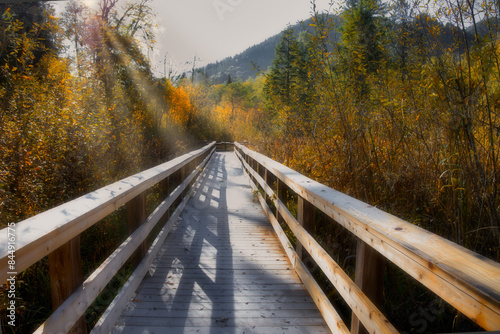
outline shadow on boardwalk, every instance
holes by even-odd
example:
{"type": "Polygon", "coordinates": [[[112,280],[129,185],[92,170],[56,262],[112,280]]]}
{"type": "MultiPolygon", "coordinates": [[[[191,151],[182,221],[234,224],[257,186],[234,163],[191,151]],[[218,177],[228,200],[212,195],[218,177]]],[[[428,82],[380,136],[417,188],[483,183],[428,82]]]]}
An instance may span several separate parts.
{"type": "Polygon", "coordinates": [[[151,276],[144,280],[135,297],[130,303],[115,328],[115,333],[325,333],[329,333],[323,319],[295,274],[259,205],[253,201],[250,187],[241,165],[233,153],[216,153],[195,186],[196,189],[175,229],[171,232],[153,266],[151,276]]]}

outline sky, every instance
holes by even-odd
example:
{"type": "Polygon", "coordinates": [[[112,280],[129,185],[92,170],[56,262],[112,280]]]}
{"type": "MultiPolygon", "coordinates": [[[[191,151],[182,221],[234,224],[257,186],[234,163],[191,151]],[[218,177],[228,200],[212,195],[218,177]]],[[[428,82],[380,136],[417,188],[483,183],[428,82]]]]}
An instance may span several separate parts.
{"type": "MultiPolygon", "coordinates": [[[[196,55],[198,65],[205,65],[237,54],[256,44],[262,42],[269,37],[279,33],[289,24],[294,24],[309,17],[311,10],[310,0],[154,0],[153,4],[157,11],[158,30],[156,35],[157,45],[152,56],[153,65],[163,70],[163,61],[166,55],[169,63],[181,70],[191,67],[186,62],[192,62],[196,55]]],[[[317,9],[321,11],[329,8],[330,0],[317,0],[317,9]]]]}
{"type": "MultiPolygon", "coordinates": [[[[148,54],[156,76],[163,76],[164,70],[164,60],[167,59],[167,70],[172,69],[174,75],[190,70],[193,61],[196,56],[196,67],[200,67],[237,54],[256,44],[284,30],[288,24],[294,24],[311,16],[311,0],[152,0],[151,6],[156,10],[156,44],[152,52],[148,54]]],[[[331,1],[338,2],[343,0],[316,0],[317,10],[321,12],[329,10],[331,1]]],[[[82,0],[90,7],[97,8],[98,0],[82,0]]],[[[62,10],[68,1],[51,2],[62,10]]],[[[133,0],[120,0],[123,4],[133,0]]],[[[340,7],[337,2],[334,7],[340,7]]]]}

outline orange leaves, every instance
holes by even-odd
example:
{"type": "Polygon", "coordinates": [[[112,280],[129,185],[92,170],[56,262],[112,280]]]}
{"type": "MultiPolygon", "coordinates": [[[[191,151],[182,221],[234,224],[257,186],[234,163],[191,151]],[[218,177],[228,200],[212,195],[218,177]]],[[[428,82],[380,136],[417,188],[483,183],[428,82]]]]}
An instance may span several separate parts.
{"type": "Polygon", "coordinates": [[[185,129],[191,117],[193,112],[193,108],[188,94],[183,86],[177,87],[172,86],[170,82],[167,82],[166,85],[165,99],[170,109],[168,114],[170,121],[173,121],[176,125],[181,127],[185,129]]]}

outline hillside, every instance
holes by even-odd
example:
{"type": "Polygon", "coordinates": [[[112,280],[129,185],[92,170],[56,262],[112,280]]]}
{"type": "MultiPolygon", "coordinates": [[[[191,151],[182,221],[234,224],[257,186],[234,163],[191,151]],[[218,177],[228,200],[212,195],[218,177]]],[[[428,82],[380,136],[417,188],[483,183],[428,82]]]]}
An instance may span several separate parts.
{"type": "MultiPolygon", "coordinates": [[[[259,71],[265,71],[271,66],[275,56],[275,50],[281,39],[281,32],[267,39],[261,43],[250,47],[241,53],[210,64],[202,68],[197,68],[198,78],[209,78],[212,83],[218,84],[227,82],[228,80],[235,81],[239,80],[244,81],[250,78],[255,78],[259,71]]],[[[459,29],[450,24],[444,24],[430,19],[425,14],[415,20],[416,27],[414,31],[419,31],[414,36],[414,40],[419,39],[423,43],[427,43],[435,38],[430,31],[434,27],[438,27],[438,30],[442,32],[439,38],[442,48],[432,51],[433,56],[439,54],[444,50],[451,47],[457,46],[456,42],[463,36],[459,29]]],[[[478,32],[480,36],[484,36],[492,30],[499,31],[499,25],[496,19],[494,20],[483,20],[477,23],[478,32]]],[[[304,31],[309,29],[313,21],[310,19],[290,26],[298,35],[304,31]]],[[[477,42],[474,35],[474,28],[471,26],[466,29],[466,33],[469,43],[473,44],[477,42]]],[[[332,34],[332,42],[340,42],[340,34],[332,34]]],[[[394,31],[400,30],[397,23],[389,23],[394,31]]],[[[462,52],[463,43],[458,43],[458,49],[462,52]]],[[[336,17],[339,26],[340,24],[340,18],[336,17]]]]}
{"type": "MultiPolygon", "coordinates": [[[[275,54],[276,47],[279,43],[281,36],[281,32],[267,39],[263,42],[251,47],[239,54],[208,65],[197,71],[204,73],[205,77],[209,77],[213,82],[218,83],[227,82],[230,77],[232,81],[239,80],[244,81],[251,77],[255,77],[259,70],[267,70],[272,64],[275,54]]],[[[311,19],[290,26],[298,34],[308,28],[312,21],[311,19]]]]}

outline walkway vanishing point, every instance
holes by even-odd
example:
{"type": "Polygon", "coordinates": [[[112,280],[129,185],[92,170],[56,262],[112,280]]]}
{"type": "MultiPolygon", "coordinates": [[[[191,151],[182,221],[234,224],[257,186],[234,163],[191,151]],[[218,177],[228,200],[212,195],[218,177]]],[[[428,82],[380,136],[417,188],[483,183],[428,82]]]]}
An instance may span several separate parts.
{"type": "MultiPolygon", "coordinates": [[[[105,289],[115,277],[126,282],[92,330],[91,334],[124,333],[229,333],[233,334],[250,333],[395,333],[399,332],[378,308],[384,297],[385,262],[389,261],[428,290],[483,328],[490,331],[500,331],[500,264],[376,208],[321,184],[238,143],[229,145],[234,152],[216,152],[216,142],[90,193],[33,217],[0,230],[0,248],[0,284],[47,257],[54,312],[34,333],[87,333],[86,311],[102,293],[110,293],[105,289]],[[126,209],[129,237],[93,272],[83,279],[80,235],[121,208],[126,209]],[[351,278],[315,238],[315,231],[322,228],[332,228],[355,237],[355,278],[351,278]],[[350,315],[343,310],[344,321],[307,268],[312,267],[324,274],[323,283],[336,290],[350,310],[350,315]],[[136,263],[134,272],[125,280],[120,270],[130,258],[136,263]],[[153,210],[147,201],[149,193],[158,194],[162,202],[153,210]]],[[[336,240],[337,234],[329,232],[318,236],[336,240]]]]}
{"type": "Polygon", "coordinates": [[[318,309],[295,273],[269,221],[253,196],[248,177],[244,172],[242,165],[234,153],[215,153],[202,175],[177,225],[167,238],[151,269],[152,275],[145,279],[118,322],[114,333],[324,333],[330,332],[318,309]]]}

